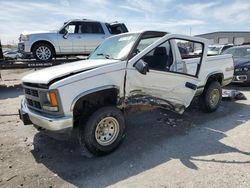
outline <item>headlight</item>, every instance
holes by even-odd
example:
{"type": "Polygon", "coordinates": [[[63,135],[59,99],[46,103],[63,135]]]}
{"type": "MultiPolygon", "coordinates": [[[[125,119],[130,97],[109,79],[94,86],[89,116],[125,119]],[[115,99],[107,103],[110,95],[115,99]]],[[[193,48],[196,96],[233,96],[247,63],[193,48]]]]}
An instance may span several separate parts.
{"type": "Polygon", "coordinates": [[[43,107],[43,109],[50,111],[58,111],[58,100],[56,92],[52,91],[51,91],[46,94],[47,101],[48,99],[48,104],[44,104],[43,107]]]}
{"type": "Polygon", "coordinates": [[[28,41],[29,39],[29,35],[22,35],[21,33],[20,40],[21,41],[28,41]]]}
{"type": "Polygon", "coordinates": [[[244,67],[243,69],[244,71],[248,71],[250,69],[248,67],[244,67]]]}

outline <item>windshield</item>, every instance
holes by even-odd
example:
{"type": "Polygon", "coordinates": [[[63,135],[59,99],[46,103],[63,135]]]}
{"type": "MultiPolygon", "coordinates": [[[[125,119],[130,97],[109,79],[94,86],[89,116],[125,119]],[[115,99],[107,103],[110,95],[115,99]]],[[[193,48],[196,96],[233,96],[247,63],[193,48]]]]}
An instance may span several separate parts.
{"type": "Polygon", "coordinates": [[[57,31],[63,34],[65,25],[69,23],[68,22],[64,22],[64,24],[60,27],[61,28],[57,31]]]}
{"type": "Polygon", "coordinates": [[[124,35],[112,37],[107,39],[90,55],[89,59],[117,59],[122,60],[127,57],[139,35],[140,34],[127,34],[129,35],[124,35]]]}
{"type": "Polygon", "coordinates": [[[150,45],[160,38],[162,37],[154,37],[152,38],[142,38],[139,43],[136,49],[137,49],[137,52],[139,52],[143,50],[150,45]]]}
{"type": "Polygon", "coordinates": [[[234,58],[243,58],[250,59],[250,47],[243,47],[237,48],[237,47],[235,48],[231,48],[226,50],[221,54],[229,54],[233,55],[234,58]]]}

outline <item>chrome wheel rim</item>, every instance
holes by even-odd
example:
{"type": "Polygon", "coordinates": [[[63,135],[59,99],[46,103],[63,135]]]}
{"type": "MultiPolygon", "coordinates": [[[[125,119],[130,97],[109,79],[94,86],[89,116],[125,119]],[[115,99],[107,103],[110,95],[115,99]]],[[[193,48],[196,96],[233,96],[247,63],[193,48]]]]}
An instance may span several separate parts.
{"type": "Polygon", "coordinates": [[[218,104],[220,97],[220,93],[218,89],[213,89],[211,93],[209,98],[211,106],[214,107],[218,104]]]}
{"type": "Polygon", "coordinates": [[[117,139],[119,132],[119,124],[117,120],[113,117],[107,117],[103,119],[98,123],[98,124],[95,131],[95,138],[98,143],[103,146],[106,146],[111,144],[117,139]]]}
{"type": "Polygon", "coordinates": [[[49,59],[51,55],[51,51],[48,47],[44,46],[39,46],[41,47],[37,48],[36,52],[36,56],[41,60],[48,60],[49,59]]]}

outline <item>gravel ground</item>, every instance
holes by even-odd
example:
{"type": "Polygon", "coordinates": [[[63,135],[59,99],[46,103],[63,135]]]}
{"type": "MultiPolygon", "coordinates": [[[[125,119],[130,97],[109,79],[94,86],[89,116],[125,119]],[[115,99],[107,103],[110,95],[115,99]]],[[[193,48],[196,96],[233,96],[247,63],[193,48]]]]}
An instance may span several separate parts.
{"type": "Polygon", "coordinates": [[[24,126],[18,117],[17,112],[22,96],[22,91],[19,78],[28,73],[21,71],[5,71],[2,76],[4,81],[0,81],[0,187],[120,187],[216,187],[220,188],[237,187],[250,187],[250,92],[248,87],[240,88],[249,100],[238,101],[223,101],[221,106],[217,112],[210,114],[205,114],[199,111],[198,106],[194,104],[181,116],[167,111],[157,110],[150,112],[133,114],[126,118],[127,136],[120,148],[112,154],[103,157],[89,158],[82,156],[78,145],[75,139],[66,140],[65,135],[59,135],[55,140],[53,133],[49,136],[43,132],[38,132],[33,126],[24,126]]]}

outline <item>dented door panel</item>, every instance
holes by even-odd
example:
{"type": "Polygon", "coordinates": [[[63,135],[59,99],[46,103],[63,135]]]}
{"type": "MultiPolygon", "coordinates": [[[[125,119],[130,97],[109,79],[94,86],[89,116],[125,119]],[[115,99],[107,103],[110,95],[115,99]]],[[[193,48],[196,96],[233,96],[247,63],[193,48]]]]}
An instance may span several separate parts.
{"type": "Polygon", "coordinates": [[[127,79],[126,92],[127,104],[132,105],[138,104],[142,104],[158,106],[169,109],[175,111],[179,113],[183,113],[186,107],[188,107],[196,92],[196,88],[190,89],[192,88],[186,87],[186,83],[190,83],[194,85],[198,85],[198,79],[194,78],[184,75],[174,73],[151,70],[145,75],[140,74],[136,69],[127,69],[127,79]]]}

